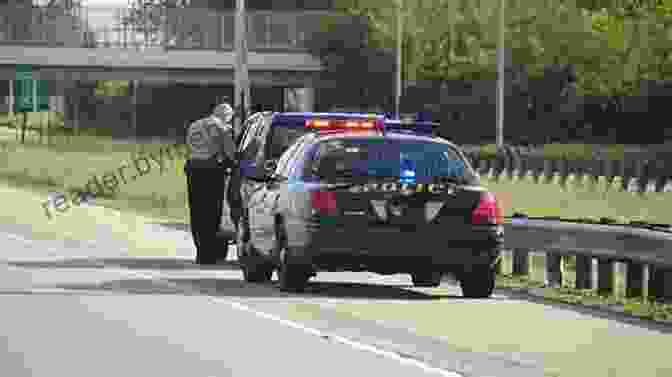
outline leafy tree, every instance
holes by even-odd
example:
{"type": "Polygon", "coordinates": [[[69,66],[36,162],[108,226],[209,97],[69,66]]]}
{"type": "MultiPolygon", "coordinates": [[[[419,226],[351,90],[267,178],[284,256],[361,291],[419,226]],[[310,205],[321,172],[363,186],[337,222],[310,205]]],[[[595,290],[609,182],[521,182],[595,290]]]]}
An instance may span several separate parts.
{"type": "Polygon", "coordinates": [[[159,39],[165,9],[184,8],[188,6],[188,0],[131,0],[129,7],[129,14],[123,18],[122,23],[133,26],[134,29],[142,33],[146,43],[155,42],[159,39]]]}
{"type": "Polygon", "coordinates": [[[389,104],[389,95],[393,92],[394,57],[389,51],[373,46],[367,39],[369,25],[363,17],[347,18],[324,16],[323,30],[312,35],[307,44],[311,54],[320,58],[326,68],[322,75],[324,86],[320,88],[321,96],[321,102],[329,102],[336,105],[352,107],[367,108],[389,104]],[[346,81],[347,85],[337,85],[346,81]]]}

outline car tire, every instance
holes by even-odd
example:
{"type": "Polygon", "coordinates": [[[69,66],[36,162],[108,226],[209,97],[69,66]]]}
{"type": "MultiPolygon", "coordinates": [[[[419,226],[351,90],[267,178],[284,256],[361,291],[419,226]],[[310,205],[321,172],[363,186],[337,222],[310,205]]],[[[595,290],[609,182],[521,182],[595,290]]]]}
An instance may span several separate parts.
{"type": "Polygon", "coordinates": [[[280,290],[286,292],[300,293],[305,291],[310,275],[303,266],[292,262],[292,257],[285,252],[285,255],[282,260],[278,274],[280,290]]]}
{"type": "Polygon", "coordinates": [[[239,227],[237,239],[237,249],[238,259],[243,275],[244,281],[251,283],[266,283],[271,281],[274,268],[272,264],[259,255],[254,249],[249,240],[246,240],[245,227],[239,227]]]}
{"type": "Polygon", "coordinates": [[[279,233],[276,237],[276,249],[279,253],[280,265],[278,272],[278,277],[280,290],[286,292],[300,293],[304,291],[311,276],[307,268],[303,264],[296,263],[290,249],[286,246],[285,239],[279,233]]]}
{"type": "Polygon", "coordinates": [[[436,287],[440,286],[442,275],[442,273],[438,272],[428,271],[430,272],[424,272],[412,273],[411,276],[414,287],[436,287]]]}
{"type": "Polygon", "coordinates": [[[469,298],[489,298],[492,294],[494,290],[496,277],[496,271],[493,267],[487,266],[473,266],[471,272],[462,272],[460,279],[460,284],[464,297],[469,298]]]}

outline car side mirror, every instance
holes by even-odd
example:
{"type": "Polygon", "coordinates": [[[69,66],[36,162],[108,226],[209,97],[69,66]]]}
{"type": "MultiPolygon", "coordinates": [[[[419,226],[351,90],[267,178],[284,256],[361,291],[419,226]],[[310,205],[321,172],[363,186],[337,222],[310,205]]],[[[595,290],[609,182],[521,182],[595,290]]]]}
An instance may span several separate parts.
{"type": "Polygon", "coordinates": [[[278,161],[276,160],[268,160],[264,162],[264,172],[267,176],[271,176],[274,172],[276,170],[278,161]]]}

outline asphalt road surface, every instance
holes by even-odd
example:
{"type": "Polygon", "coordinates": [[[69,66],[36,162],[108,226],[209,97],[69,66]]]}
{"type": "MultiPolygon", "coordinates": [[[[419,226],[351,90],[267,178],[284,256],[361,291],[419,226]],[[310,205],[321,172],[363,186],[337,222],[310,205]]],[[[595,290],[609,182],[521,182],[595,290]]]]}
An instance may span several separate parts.
{"type": "MultiPolygon", "coordinates": [[[[455,350],[446,339],[423,337],[403,328],[396,328],[370,321],[346,320],[329,311],[329,306],[341,302],[354,302],[372,298],[402,303],[417,293],[408,287],[408,278],[404,276],[381,277],[373,274],[334,273],[320,274],[307,293],[299,295],[281,293],[274,285],[243,284],[241,273],[233,266],[199,267],[192,264],[188,252],[176,258],[130,258],[114,241],[78,242],[36,241],[5,227],[0,238],[0,376],[22,377],[27,376],[179,376],[200,377],[285,375],[300,376],[450,376],[511,377],[544,376],[540,360],[517,360],[513,358],[455,350]],[[299,322],[285,320],[289,306],[297,302],[319,303],[324,309],[315,318],[299,322]]],[[[460,296],[459,287],[446,283],[452,295],[460,296]]],[[[514,300],[499,295],[502,300],[514,300]]]]}

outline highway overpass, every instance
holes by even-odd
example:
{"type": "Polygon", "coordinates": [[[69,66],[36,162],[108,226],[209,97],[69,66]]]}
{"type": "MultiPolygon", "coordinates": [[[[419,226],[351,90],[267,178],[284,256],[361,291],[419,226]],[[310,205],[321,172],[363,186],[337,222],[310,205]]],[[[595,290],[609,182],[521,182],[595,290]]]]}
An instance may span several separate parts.
{"type": "MultiPolygon", "coordinates": [[[[47,80],[65,81],[126,80],[138,80],[144,83],[178,83],[227,85],[233,83],[233,74],[235,55],[232,51],[204,50],[173,50],[162,48],[148,48],[143,51],[115,48],[94,48],[32,46],[24,44],[0,44],[0,80],[13,80],[16,76],[16,66],[20,64],[29,64],[33,66],[35,78],[47,80]]],[[[313,83],[322,67],[319,60],[305,52],[250,52],[249,53],[249,69],[252,86],[312,87],[313,83]]]]}

